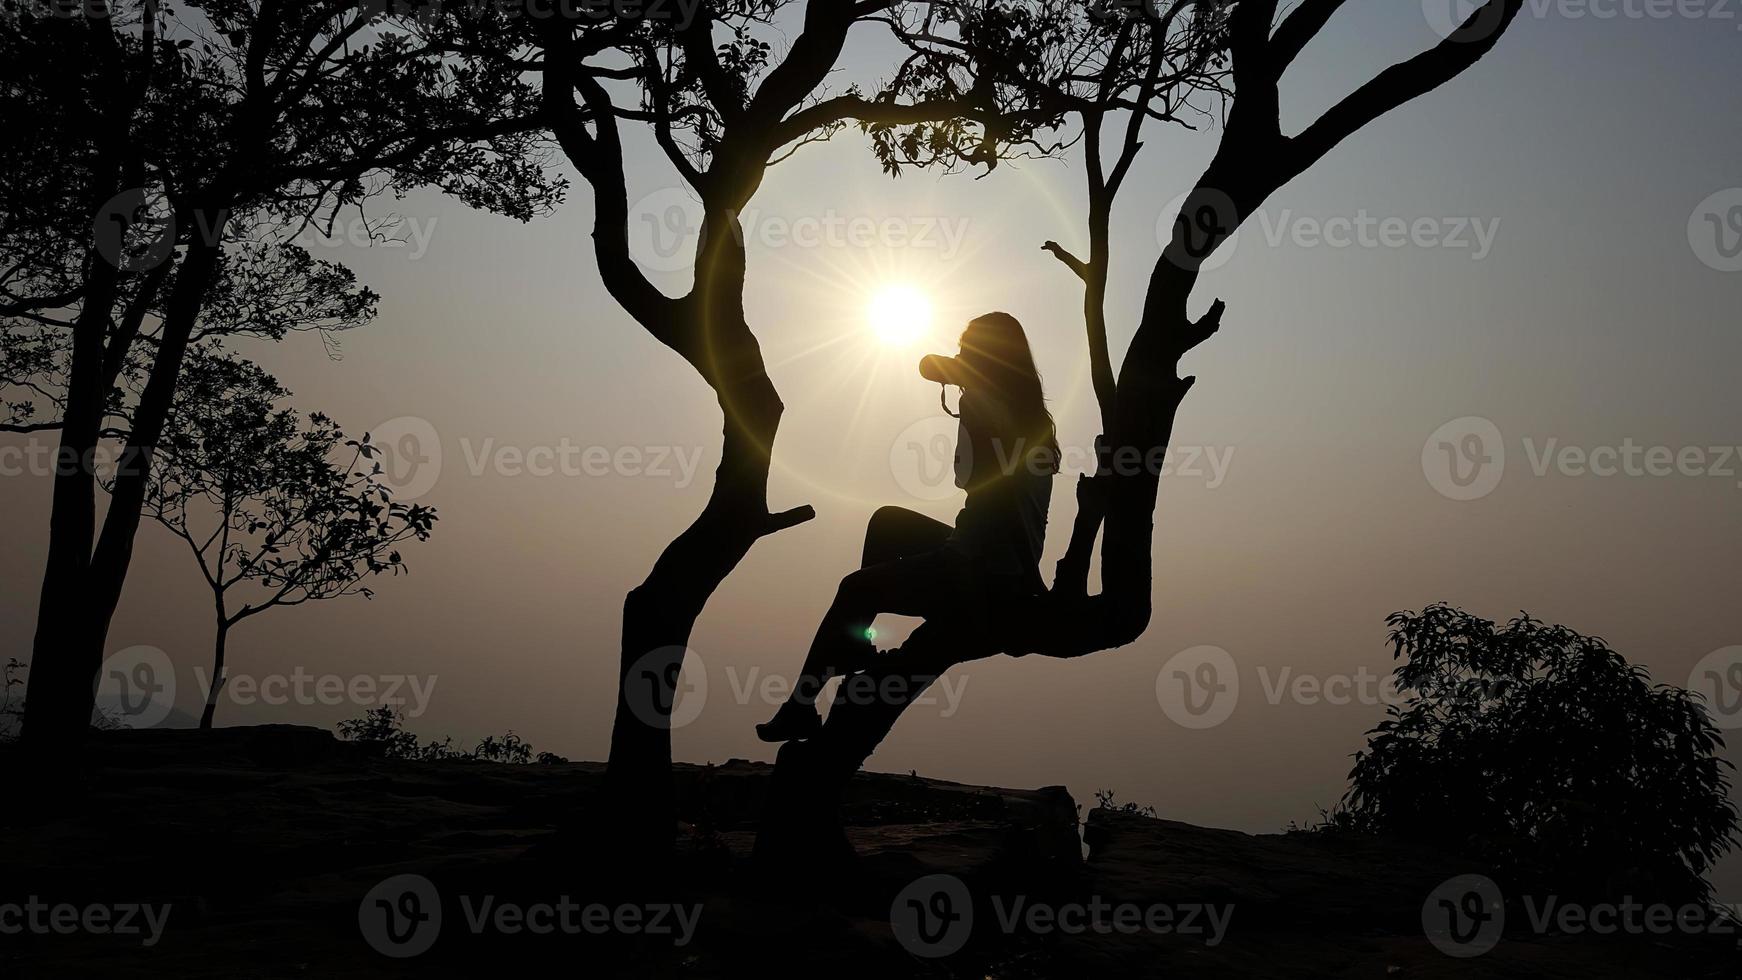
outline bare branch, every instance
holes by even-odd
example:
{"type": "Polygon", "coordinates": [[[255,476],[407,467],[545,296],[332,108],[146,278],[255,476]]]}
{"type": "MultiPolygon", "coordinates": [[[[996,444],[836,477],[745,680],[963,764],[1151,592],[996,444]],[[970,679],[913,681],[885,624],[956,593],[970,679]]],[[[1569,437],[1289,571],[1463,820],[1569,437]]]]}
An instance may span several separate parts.
{"type": "Polygon", "coordinates": [[[1090,276],[1089,266],[1056,242],[1050,240],[1043,244],[1042,249],[1051,253],[1081,279],[1087,282],[1090,276]]]}
{"type": "Polygon", "coordinates": [[[1389,112],[1440,87],[1473,66],[1496,45],[1524,5],[1524,0],[1490,0],[1471,14],[1461,29],[1429,50],[1405,62],[1392,66],[1345,98],[1299,135],[1288,141],[1290,153],[1289,166],[1296,175],[1312,165],[1350,135],[1389,112]]]}

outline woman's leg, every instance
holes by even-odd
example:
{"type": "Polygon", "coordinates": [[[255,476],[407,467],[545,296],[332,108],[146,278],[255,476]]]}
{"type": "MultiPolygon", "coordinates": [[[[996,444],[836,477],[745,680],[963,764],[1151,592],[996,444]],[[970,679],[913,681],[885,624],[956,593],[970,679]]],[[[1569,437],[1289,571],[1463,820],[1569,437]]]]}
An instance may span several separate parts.
{"type": "Polygon", "coordinates": [[[937,549],[944,544],[953,530],[950,525],[904,508],[887,506],[875,511],[868,523],[860,568],[867,568],[904,558],[913,557],[937,549]]]}
{"type": "Polygon", "coordinates": [[[869,631],[878,613],[925,616],[939,597],[939,577],[929,572],[934,563],[920,557],[883,563],[851,573],[841,581],[835,598],[819,625],[793,693],[793,699],[805,705],[812,704],[824,683],[833,675],[859,669],[876,651],[869,631]]]}
{"type": "Polygon", "coordinates": [[[860,571],[843,578],[835,599],[819,627],[795,687],[794,700],[806,705],[811,704],[828,678],[849,665],[860,663],[876,652],[869,630],[878,613],[921,615],[901,608],[919,603],[936,583],[910,581],[930,577],[922,566],[901,561],[932,553],[944,544],[952,530],[951,526],[905,508],[886,506],[878,509],[868,522],[860,571]]]}
{"type": "Polygon", "coordinates": [[[830,676],[858,669],[876,653],[868,631],[879,613],[925,616],[952,603],[960,578],[952,573],[950,557],[935,549],[930,552],[861,569],[843,578],[833,602],[823,617],[790,696],[771,722],[758,727],[759,736],[771,742],[810,735],[819,725],[814,703],[830,676]]]}

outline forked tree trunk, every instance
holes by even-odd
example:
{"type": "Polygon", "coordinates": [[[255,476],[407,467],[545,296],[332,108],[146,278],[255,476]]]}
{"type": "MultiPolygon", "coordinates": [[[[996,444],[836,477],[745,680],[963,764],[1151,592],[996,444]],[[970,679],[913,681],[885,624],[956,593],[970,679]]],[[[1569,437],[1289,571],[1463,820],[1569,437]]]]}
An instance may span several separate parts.
{"type": "MultiPolygon", "coordinates": [[[[21,740],[39,778],[57,781],[69,778],[93,715],[96,685],[109,630],[129,570],[153,454],[167,417],[185,352],[218,261],[225,216],[206,220],[212,234],[196,237],[179,272],[165,312],[157,353],[120,460],[108,510],[94,545],[96,474],[92,465],[104,394],[94,381],[104,375],[101,341],[114,300],[93,307],[100,320],[93,363],[87,353],[85,370],[96,396],[77,384],[69,394],[69,407],[51,517],[51,545],[35,637],[21,740]],[[95,425],[88,420],[90,396],[99,400],[95,425]],[[74,405],[81,405],[81,417],[75,419],[74,405]]],[[[86,336],[76,336],[75,345],[89,343],[86,336]]]]}
{"type": "MultiPolygon", "coordinates": [[[[901,650],[881,659],[880,670],[906,675],[907,684],[875,690],[913,690],[953,665],[1002,653],[1075,658],[1135,642],[1146,630],[1151,616],[1153,528],[1161,468],[1150,465],[1170,446],[1177,412],[1196,379],[1179,375],[1179,360],[1218,330],[1224,307],[1218,300],[1203,317],[1192,321],[1187,308],[1203,261],[1222,244],[1261,198],[1246,169],[1230,175],[1227,145],[1186,200],[1169,243],[1151,275],[1142,316],[1116,381],[1097,475],[1079,486],[1079,514],[1053,590],[998,618],[1014,625],[1009,636],[967,637],[918,629],[901,650]],[[1089,597],[1081,589],[1098,524],[1103,526],[1101,593],[1089,597]],[[1237,213],[1230,213],[1217,186],[1247,186],[1237,213]],[[1222,224],[1207,237],[1188,218],[1207,208],[1222,224]]],[[[839,819],[840,792],[915,698],[837,700],[818,738],[782,747],[755,853],[762,868],[777,875],[795,875],[817,859],[850,857],[839,819]]],[[[1106,212],[1096,210],[1090,223],[1098,269],[1079,270],[1091,297],[1105,297],[1106,212]]],[[[1091,350],[1106,330],[1097,308],[1089,311],[1091,350]]]]}
{"type": "MultiPolygon", "coordinates": [[[[610,832],[647,846],[640,855],[657,855],[669,849],[677,823],[672,777],[671,718],[694,625],[710,597],[759,539],[813,518],[809,506],[770,515],[766,490],[772,450],[784,408],[766,371],[759,346],[744,317],[745,254],[742,230],[733,205],[708,206],[699,248],[695,286],[689,296],[673,302],[674,322],[642,324],[685,358],[715,392],[723,419],[720,461],[709,500],[696,520],[664,549],[648,577],[625,597],[618,691],[607,772],[610,832]]],[[[620,219],[601,210],[601,221],[616,223],[620,219]]],[[[732,205],[750,196],[743,188],[732,205]]]]}
{"type": "Polygon", "coordinates": [[[120,269],[92,254],[84,304],[75,323],[72,361],[56,462],[50,512],[48,552],[39,603],[21,738],[34,757],[79,742],[91,718],[91,683],[100,663],[108,615],[95,616],[81,603],[96,529],[96,484],[94,465],[106,398],[101,382],[109,315],[119,295],[120,269]]]}
{"type": "MultiPolygon", "coordinates": [[[[1152,517],[1158,490],[1159,472],[1115,469],[1096,477],[1095,499],[1106,504],[1107,541],[1103,549],[1104,592],[1090,598],[1060,588],[997,617],[1012,626],[1010,635],[987,637],[953,633],[947,623],[930,621],[915,630],[901,649],[879,657],[876,668],[844,679],[821,733],[809,741],[787,743],[780,751],[756,845],[756,860],[764,871],[780,876],[813,875],[822,865],[842,874],[853,857],[840,820],[841,796],[848,782],[886,737],[905,710],[947,670],[959,664],[1005,652],[1074,657],[1134,641],[1146,629],[1150,607],[1150,557],[1152,517]]],[[[1169,444],[1176,413],[1191,384],[1174,373],[1172,364],[1127,363],[1119,384],[1114,430],[1107,438],[1108,446],[1139,450],[1136,459],[1154,459],[1169,444]]],[[[1184,308],[1194,274],[1172,277],[1173,301],[1164,307],[1171,312],[1170,333],[1182,338],[1200,335],[1205,328],[1188,320],[1184,308]]],[[[1142,329],[1157,333],[1162,324],[1147,320],[1142,329]]]]}
{"type": "MultiPolygon", "coordinates": [[[[621,816],[616,822],[622,831],[645,835],[654,846],[668,846],[675,827],[672,778],[671,718],[694,625],[709,598],[760,538],[776,529],[765,507],[769,450],[776,436],[782,408],[771,382],[758,365],[755,369],[716,383],[725,424],[720,463],[710,501],[695,521],[665,548],[648,577],[628,594],[624,602],[618,695],[608,765],[608,797],[621,816]]],[[[747,339],[750,331],[740,323],[728,332],[747,339]]]]}
{"type": "MultiPolygon", "coordinates": [[[[1179,376],[1179,359],[1216,331],[1224,307],[1219,300],[1201,320],[1191,320],[1186,309],[1202,265],[1272,193],[1320,159],[1342,140],[1374,119],[1457,76],[1491,49],[1521,9],[1523,0],[1490,0],[1468,17],[1464,31],[1423,54],[1392,67],[1339,103],[1295,138],[1281,135],[1277,82],[1285,68],[1340,5],[1336,0],[1313,0],[1297,6],[1273,36],[1276,0],[1246,0],[1231,14],[1230,40],[1236,95],[1216,154],[1183,205],[1164,253],[1151,275],[1139,324],[1118,377],[1101,472],[1078,493],[1083,507],[1105,507],[1101,594],[1083,597],[1079,585],[1093,539],[1094,512],[1080,513],[1055,591],[1005,620],[1022,623],[1026,635],[970,643],[922,628],[880,669],[907,672],[916,680],[935,675],[950,665],[1000,652],[1076,657],[1134,642],[1146,630],[1151,614],[1153,527],[1160,475],[1146,464],[1169,446],[1177,411],[1195,379],[1179,376]]],[[[840,829],[839,793],[913,699],[862,704],[838,701],[817,738],[783,747],[756,852],[764,867],[778,873],[800,872],[811,862],[850,854],[840,829]]],[[[1099,118],[1090,118],[1091,227],[1099,268],[1084,276],[1092,353],[1100,312],[1092,300],[1105,289],[1106,212],[1100,210],[1099,118]]]]}

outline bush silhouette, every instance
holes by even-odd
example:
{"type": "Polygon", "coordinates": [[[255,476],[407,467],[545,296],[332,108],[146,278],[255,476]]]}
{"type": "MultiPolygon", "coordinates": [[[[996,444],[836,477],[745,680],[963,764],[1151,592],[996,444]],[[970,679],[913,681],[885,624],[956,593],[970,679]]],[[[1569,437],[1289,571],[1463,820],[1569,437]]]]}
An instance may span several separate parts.
{"type": "Polygon", "coordinates": [[[1699,700],[1681,688],[1652,684],[1645,670],[1629,663],[1602,640],[1522,616],[1502,626],[1442,604],[1389,616],[1398,687],[1407,700],[1388,709],[1388,718],[1369,733],[1369,747],[1358,754],[1338,825],[1430,842],[1486,863],[1517,888],[1548,889],[1568,900],[1680,902],[1710,898],[1705,871],[1732,846],[1738,811],[1728,798],[1730,764],[1714,754],[1723,742],[1699,700]]]}
{"type": "Polygon", "coordinates": [[[487,736],[470,753],[456,747],[451,736],[438,741],[423,741],[414,733],[404,729],[404,716],[391,706],[379,706],[354,719],[340,721],[337,726],[339,738],[371,746],[386,759],[421,761],[469,760],[511,764],[559,764],[569,762],[566,758],[551,752],[534,752],[533,746],[511,731],[499,736],[487,736]]]}

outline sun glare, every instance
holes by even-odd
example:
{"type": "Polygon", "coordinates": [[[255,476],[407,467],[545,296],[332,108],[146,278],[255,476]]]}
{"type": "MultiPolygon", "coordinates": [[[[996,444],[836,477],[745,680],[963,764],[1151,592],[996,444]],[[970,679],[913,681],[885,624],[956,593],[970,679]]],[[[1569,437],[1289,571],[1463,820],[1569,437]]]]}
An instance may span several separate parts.
{"type": "Polygon", "coordinates": [[[919,289],[906,285],[889,285],[880,289],[871,297],[866,313],[869,326],[878,341],[884,345],[899,348],[911,347],[927,335],[931,327],[933,312],[930,300],[919,289]]]}

